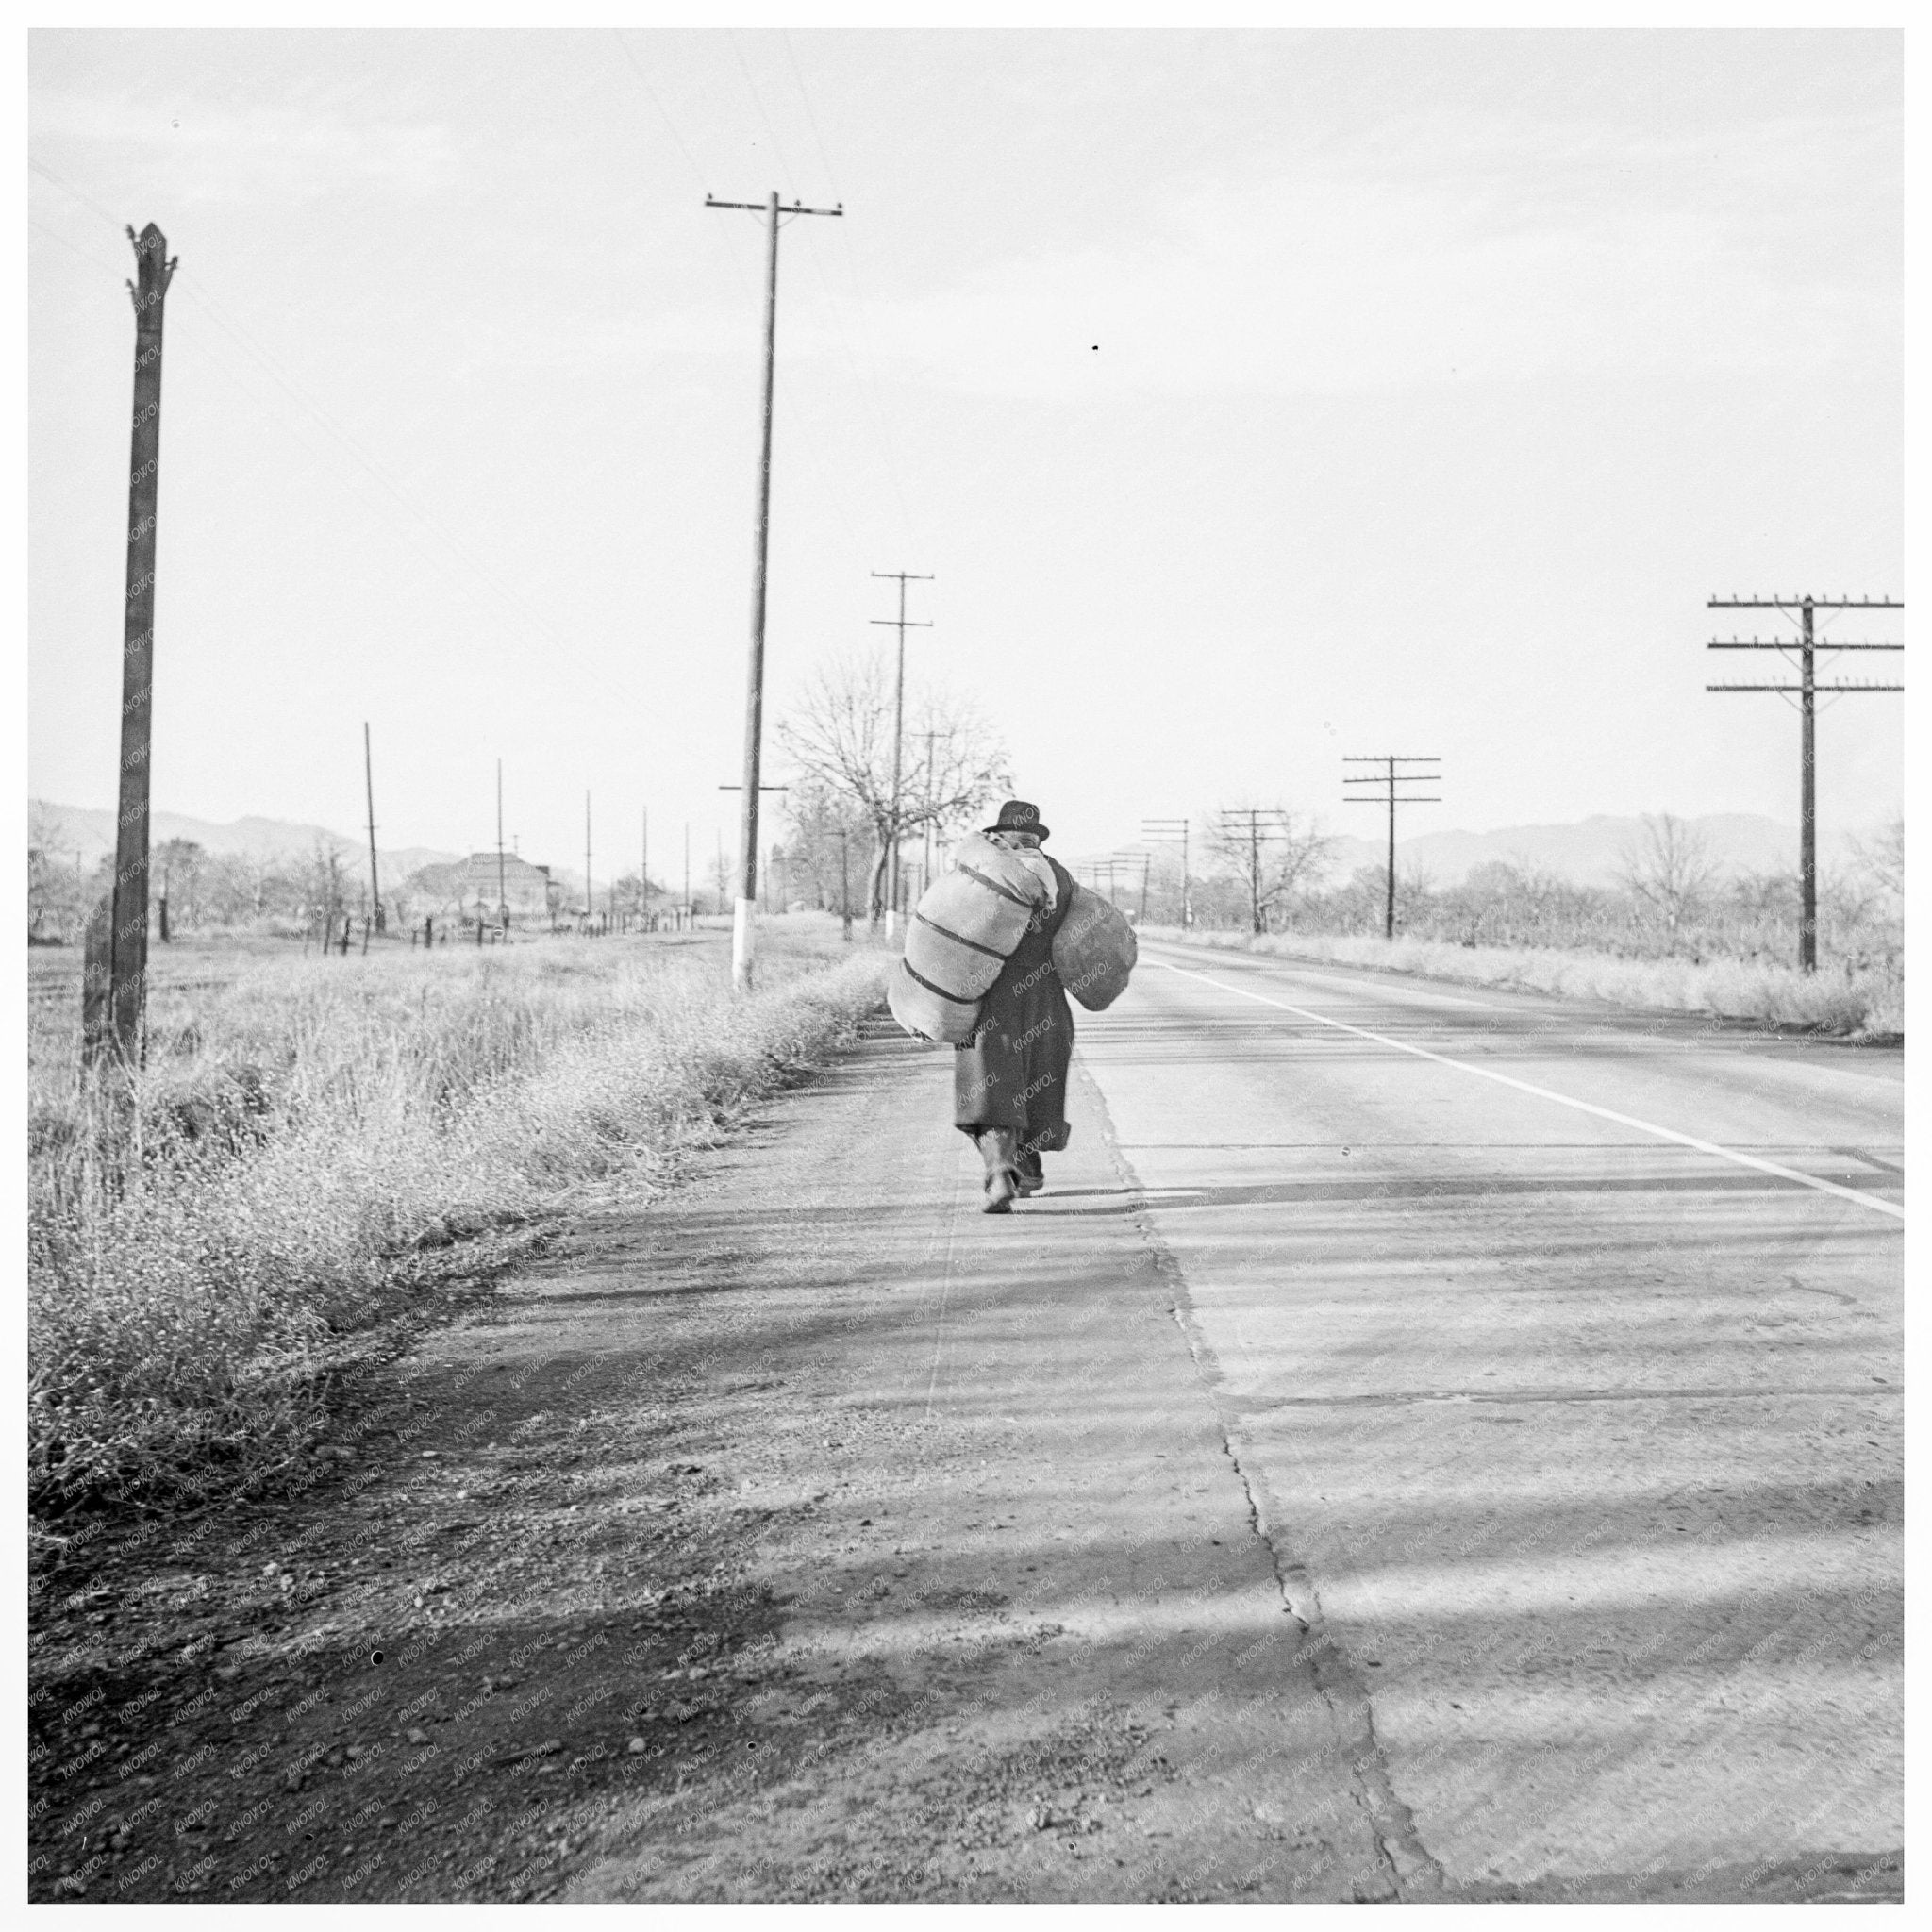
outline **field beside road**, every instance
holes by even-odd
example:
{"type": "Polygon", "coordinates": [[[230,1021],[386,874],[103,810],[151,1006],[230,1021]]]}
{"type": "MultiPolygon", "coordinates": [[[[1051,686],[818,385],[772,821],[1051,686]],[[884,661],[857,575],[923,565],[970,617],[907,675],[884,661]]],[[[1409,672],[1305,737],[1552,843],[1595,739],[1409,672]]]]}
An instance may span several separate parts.
{"type": "Polygon", "coordinates": [[[841,944],[836,921],[807,916],[770,922],[758,997],[730,996],[726,935],[707,931],[623,939],[544,938],[498,949],[388,947],[327,958],[271,941],[156,947],[146,1064],[131,1090],[85,1086],[78,1076],[78,958],[66,949],[30,954],[29,1113],[29,1479],[42,1538],[72,1535],[74,1510],[229,1487],[283,1466],[312,1427],[330,1378],[382,1346],[389,1323],[417,1319],[541,1238],[552,1214],[605,1190],[647,1199],[744,1108],[822,1063],[877,998],[884,956],[841,944]]]}

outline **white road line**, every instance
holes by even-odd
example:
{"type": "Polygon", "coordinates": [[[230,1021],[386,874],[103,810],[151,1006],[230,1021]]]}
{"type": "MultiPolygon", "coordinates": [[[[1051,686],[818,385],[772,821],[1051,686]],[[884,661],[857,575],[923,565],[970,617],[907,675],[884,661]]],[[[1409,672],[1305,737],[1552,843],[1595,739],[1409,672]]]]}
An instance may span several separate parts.
{"type": "MultiPolygon", "coordinates": [[[[1507,1010],[1488,1002],[1427,989],[1391,984],[1377,977],[1368,981],[1378,997],[1399,1004],[1460,1007],[1481,1011],[1507,1010]]],[[[1319,964],[1305,962],[1291,955],[1235,953],[1237,959],[1244,958],[1258,967],[1264,963],[1291,971],[1296,981],[1310,981],[1354,992],[1360,992],[1364,979],[1321,969],[1319,964]]],[[[1168,964],[1165,960],[1152,960],[1148,963],[1168,964]]],[[[1363,968],[1365,974],[1374,969],[1363,968]]]]}
{"type": "Polygon", "coordinates": [[[1491,1070],[1437,1053],[1161,960],[1147,961],[1207,985],[1281,1009],[1305,1019],[1413,1056],[1749,1168],[1842,1198],[1903,1222],[1905,1208],[1882,1198],[1596,1105],[1491,1070]]]}

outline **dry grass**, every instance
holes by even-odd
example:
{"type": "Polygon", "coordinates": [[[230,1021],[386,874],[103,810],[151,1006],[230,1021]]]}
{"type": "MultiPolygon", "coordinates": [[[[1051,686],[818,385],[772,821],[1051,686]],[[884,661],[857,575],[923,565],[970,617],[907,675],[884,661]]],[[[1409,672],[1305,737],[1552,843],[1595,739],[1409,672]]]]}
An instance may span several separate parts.
{"type": "MultiPolygon", "coordinates": [[[[1377,967],[1458,982],[1596,999],[1637,1008],[1695,1012],[1786,1025],[1853,1038],[1892,1038],[1905,1031],[1902,961],[1874,966],[1846,964],[1807,975],[1789,966],[1738,959],[1639,958],[1558,948],[1468,946],[1454,942],[1400,937],[1393,941],[1367,937],[1196,931],[1188,941],[1207,947],[1261,952],[1311,961],[1377,967]]],[[[1148,927],[1148,935],[1179,940],[1178,929],[1148,927]]]]}
{"type": "Polygon", "coordinates": [[[763,962],[758,994],[733,999],[719,941],[555,941],[489,952],[170,958],[151,996],[149,1064],[131,1090],[87,1091],[75,1074],[76,1022],[71,999],[37,997],[30,1057],[29,1472],[33,1505],[45,1516],[92,1499],[205,1489],[232,1466],[259,1467],[312,1428],[322,1382],[393,1317],[435,1301],[438,1287],[489,1272],[558,1208],[599,1193],[643,1199],[669,1181],[684,1153],[715,1140],[741,1109],[823,1061],[881,996],[885,956],[839,947],[836,922],[791,921],[763,962]]]}

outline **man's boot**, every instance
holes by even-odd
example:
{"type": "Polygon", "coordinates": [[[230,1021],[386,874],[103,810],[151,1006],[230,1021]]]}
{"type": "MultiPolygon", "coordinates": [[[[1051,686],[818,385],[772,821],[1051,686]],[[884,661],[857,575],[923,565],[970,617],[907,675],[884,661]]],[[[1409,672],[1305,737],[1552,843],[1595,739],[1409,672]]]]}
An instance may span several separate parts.
{"type": "Polygon", "coordinates": [[[1010,1205],[1019,1191],[1018,1159],[1015,1132],[1009,1129],[985,1128],[979,1131],[976,1140],[986,1166],[984,1212],[1004,1214],[1010,1211],[1010,1205]]]}
{"type": "Polygon", "coordinates": [[[1016,1169],[1018,1192],[1024,1198],[1041,1191],[1043,1187],[1043,1169],[1041,1156],[1037,1148],[1023,1144],[1017,1148],[1016,1169]]]}

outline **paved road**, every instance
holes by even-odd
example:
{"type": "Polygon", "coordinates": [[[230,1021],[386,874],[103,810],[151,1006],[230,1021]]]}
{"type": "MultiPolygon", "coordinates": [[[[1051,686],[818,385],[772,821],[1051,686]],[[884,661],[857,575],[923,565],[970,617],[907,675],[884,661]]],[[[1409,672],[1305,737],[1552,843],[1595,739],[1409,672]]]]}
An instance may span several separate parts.
{"type": "Polygon", "coordinates": [[[1870,1884],[1873,1860],[1901,1846],[1902,1056],[1285,961],[1150,944],[1127,998],[1080,1024],[1082,1059],[1179,1277],[1236,1456],[1297,1612],[1338,1647],[1341,1676],[1367,1703],[1393,1796],[1412,1824],[1409,1848],[1454,1888],[1627,1879],[1632,1894],[1733,1872],[1744,1894],[1774,1866],[1796,1892],[1825,1897],[1870,1884]]]}

